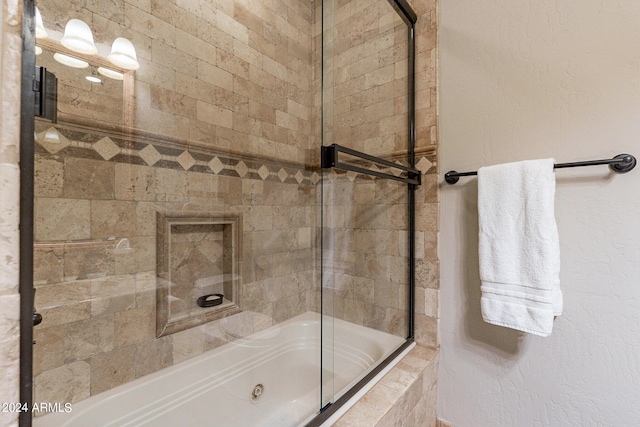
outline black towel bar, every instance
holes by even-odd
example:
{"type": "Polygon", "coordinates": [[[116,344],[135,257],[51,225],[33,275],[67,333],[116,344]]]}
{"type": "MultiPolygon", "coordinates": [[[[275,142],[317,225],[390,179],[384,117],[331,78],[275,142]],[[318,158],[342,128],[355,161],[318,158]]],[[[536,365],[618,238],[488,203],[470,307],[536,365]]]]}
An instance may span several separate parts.
{"type": "MultiPolygon", "coordinates": [[[[586,161],[555,164],[553,169],[565,168],[600,165],[606,165],[608,164],[611,170],[617,173],[625,173],[631,171],[636,165],[636,159],[633,155],[627,154],[620,154],[611,159],[609,159],[586,161]]],[[[477,171],[469,172],[462,172],[450,171],[444,174],[445,181],[449,184],[454,184],[458,182],[460,177],[477,175],[477,171]]]]}

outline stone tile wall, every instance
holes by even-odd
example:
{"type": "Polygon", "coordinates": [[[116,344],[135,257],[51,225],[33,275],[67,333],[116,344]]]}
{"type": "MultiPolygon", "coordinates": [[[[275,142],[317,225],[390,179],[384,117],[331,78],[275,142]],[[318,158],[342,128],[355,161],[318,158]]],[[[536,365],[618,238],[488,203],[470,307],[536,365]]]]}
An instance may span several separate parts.
{"type": "Polygon", "coordinates": [[[320,177],[304,169],[308,148],[318,146],[319,133],[311,133],[314,72],[312,66],[312,3],[295,0],[194,2],[162,0],[91,2],[78,3],[70,0],[41,0],[38,4],[46,27],[59,38],[69,18],[80,18],[90,25],[100,49],[119,36],[130,38],[136,47],[140,66],[130,84],[105,79],[101,85],[90,84],[83,78],[88,70],[74,70],[54,62],[46,50],[37,60],[59,78],[59,118],[61,126],[38,122],[38,153],[36,157],[36,305],[46,320],[34,331],[38,340],[34,364],[36,401],[74,402],[227,342],[218,322],[155,339],[156,213],[242,214],[241,290],[238,304],[243,311],[241,334],[247,334],[315,307],[312,294],[315,227],[316,184],[320,177]],[[117,251],[117,243],[127,238],[132,251],[117,251]]]}
{"type": "MultiPolygon", "coordinates": [[[[323,269],[324,313],[352,322],[406,337],[408,333],[408,241],[408,194],[405,185],[390,180],[378,179],[373,180],[363,175],[333,172],[325,175],[323,183],[323,219],[325,227],[323,238],[323,269]]],[[[335,143],[373,155],[387,157],[396,150],[407,150],[408,144],[407,26],[388,2],[359,2],[354,0],[324,2],[324,97],[324,145],[335,143]]]]}
{"type": "MultiPolygon", "coordinates": [[[[2,1],[0,12],[0,79],[2,86],[0,90],[0,100],[2,104],[0,111],[0,257],[0,333],[0,402],[19,402],[19,319],[20,297],[18,292],[19,282],[19,200],[20,176],[18,164],[19,156],[21,61],[21,20],[22,13],[21,2],[16,0],[2,1]]],[[[0,426],[18,426],[18,412],[0,412],[0,426]]]]}
{"type": "Polygon", "coordinates": [[[329,130],[331,141],[374,155],[386,155],[396,150],[407,150],[408,146],[408,51],[408,27],[397,12],[388,2],[378,1],[365,3],[357,0],[347,1],[335,1],[333,5],[332,30],[325,36],[331,38],[332,50],[326,63],[330,69],[325,92],[332,101],[332,115],[325,125],[325,130],[329,130]]]}
{"type": "MultiPolygon", "coordinates": [[[[419,240],[416,244],[424,247],[424,258],[416,260],[416,293],[415,324],[416,340],[419,345],[439,347],[438,331],[439,307],[439,267],[438,252],[439,210],[438,163],[436,157],[431,159],[430,173],[423,177],[422,185],[416,190],[416,228],[419,240]]],[[[416,61],[415,65],[416,99],[416,143],[418,152],[435,153],[438,141],[437,124],[437,87],[436,82],[437,60],[437,33],[438,17],[436,0],[408,0],[418,16],[415,30],[416,38],[416,61]]],[[[418,163],[419,168],[427,168],[427,164],[420,165],[421,159],[418,163]]]]}
{"type": "Polygon", "coordinates": [[[49,66],[59,78],[59,117],[64,121],[105,126],[130,124],[137,129],[183,140],[200,142],[223,149],[267,155],[291,161],[304,162],[307,148],[317,145],[318,135],[314,138],[311,132],[312,100],[312,32],[313,11],[311,2],[295,0],[274,0],[259,2],[243,0],[217,0],[205,2],[193,2],[182,0],[123,0],[78,2],[70,0],[40,0],[38,4],[46,28],[61,34],[69,18],[81,18],[91,26],[96,41],[108,50],[115,37],[128,37],[136,47],[140,68],[135,73],[133,92],[135,106],[129,114],[118,97],[120,83],[105,78],[100,86],[84,80],[87,70],[74,70],[58,64],[45,52],[39,61],[49,66]]]}
{"type": "MultiPolygon", "coordinates": [[[[370,327],[404,337],[408,336],[408,298],[409,286],[408,221],[409,198],[406,184],[391,180],[375,179],[352,173],[333,174],[326,175],[323,182],[324,199],[323,203],[325,228],[323,246],[324,261],[323,271],[324,313],[354,323],[370,327]]],[[[436,181],[436,160],[433,154],[418,158],[423,180],[427,185],[418,187],[416,191],[417,205],[415,258],[421,275],[416,278],[416,313],[437,317],[437,296],[427,291],[425,287],[437,285],[437,277],[427,277],[422,266],[430,264],[437,255],[434,249],[425,247],[427,229],[434,226],[435,220],[434,213],[422,212],[424,200],[428,197],[434,197],[435,187],[427,183],[436,181]],[[432,298],[425,304],[426,294],[432,298]]],[[[432,336],[437,331],[433,330],[426,335],[432,336]]],[[[418,336],[423,339],[424,335],[419,331],[418,336]]]]}
{"type": "Polygon", "coordinates": [[[439,427],[436,416],[437,376],[439,360],[439,354],[437,350],[420,346],[416,346],[369,391],[334,424],[335,427],[399,427],[404,426],[439,427]]]}
{"type": "Polygon", "coordinates": [[[36,306],[45,319],[35,330],[35,401],[74,402],[186,359],[223,344],[240,335],[246,335],[314,308],[314,253],[317,174],[299,166],[245,156],[241,159],[203,149],[169,147],[160,143],[129,141],[67,126],[37,122],[38,135],[55,130],[68,144],[61,150],[51,153],[46,142],[38,143],[36,157],[35,266],[36,306]],[[215,321],[156,339],[156,212],[214,218],[225,214],[240,215],[242,224],[239,266],[240,288],[238,305],[244,312],[225,321],[215,321]],[[162,152],[162,159],[149,166],[141,153],[147,148],[162,152]],[[225,332],[223,325],[233,325],[233,333],[225,332]],[[117,148],[104,151],[108,143],[117,148]],[[130,249],[120,243],[126,238],[130,249]],[[184,152],[194,160],[186,162],[184,152]]]}
{"type": "MultiPolygon", "coordinates": [[[[363,2],[355,0],[325,1],[325,33],[314,32],[316,39],[325,38],[324,115],[325,143],[336,143],[374,155],[397,158],[408,145],[407,120],[407,26],[387,2],[363,2]]],[[[328,310],[337,317],[401,335],[406,335],[407,287],[406,258],[407,254],[406,189],[390,181],[354,179],[354,175],[344,174],[325,182],[325,194],[334,196],[333,200],[324,200],[332,248],[325,245],[325,258],[333,260],[331,276],[325,282],[325,291],[330,294],[328,310]]],[[[416,123],[417,167],[423,174],[423,185],[416,189],[416,341],[422,345],[437,346],[438,293],[439,277],[437,256],[438,204],[436,141],[436,2],[429,0],[410,2],[419,17],[416,26],[416,123]]]]}
{"type": "MultiPolygon", "coordinates": [[[[58,322],[46,334],[36,330],[42,354],[56,352],[56,357],[36,357],[36,400],[74,401],[195,355],[226,340],[218,326],[205,326],[155,340],[148,320],[153,318],[153,233],[148,219],[154,209],[183,209],[187,211],[236,210],[246,218],[245,231],[256,262],[242,268],[247,283],[245,306],[255,314],[246,319],[248,332],[314,307],[315,295],[299,283],[312,283],[312,270],[286,270],[309,256],[315,238],[315,179],[302,167],[307,148],[318,146],[319,120],[311,107],[321,105],[316,68],[305,64],[319,63],[317,54],[311,62],[312,45],[317,49],[320,40],[318,23],[309,26],[310,4],[292,0],[283,6],[274,1],[263,2],[249,12],[245,1],[208,3],[192,11],[185,1],[86,2],[94,11],[66,1],[42,0],[39,4],[47,24],[61,30],[68,17],[82,17],[93,26],[97,41],[107,43],[117,36],[128,36],[135,42],[142,66],[135,81],[135,128],[214,148],[215,154],[204,155],[170,145],[168,148],[137,141],[132,144],[121,144],[116,135],[95,134],[84,139],[61,127],[58,132],[70,144],[61,152],[46,149],[46,141],[41,141],[37,160],[41,170],[47,170],[38,181],[40,259],[47,272],[38,272],[37,304],[64,296],[68,306],[58,312],[50,306],[44,318],[58,322]],[[217,155],[221,152],[250,152],[259,159],[265,155],[294,162],[281,173],[273,164],[217,155]],[[136,255],[126,257],[108,252],[114,248],[108,238],[130,235],[136,255]],[[75,152],[90,148],[96,152],[88,157],[75,152]],[[65,227],[50,223],[54,218],[65,219],[65,227]],[[292,233],[289,224],[304,218],[292,233]],[[162,63],[170,56],[175,64],[162,63]],[[303,3],[309,12],[297,10],[303,3]],[[69,240],[81,240],[76,247],[69,240]]],[[[418,191],[418,248],[424,248],[424,257],[418,260],[416,330],[419,343],[436,347],[437,341],[437,175],[435,158],[429,157],[428,173],[418,191]]],[[[420,16],[417,29],[417,115],[418,146],[430,147],[436,142],[435,90],[435,1],[411,1],[420,16]]],[[[94,120],[104,119],[106,111],[91,112],[92,101],[97,95],[76,90],[78,105],[63,98],[60,112],[70,119],[84,115],[94,120]]],[[[392,147],[390,141],[360,139],[361,150],[392,147]]],[[[345,111],[340,122],[348,123],[359,116],[345,111]]],[[[364,129],[350,129],[349,138],[370,132],[364,129]]],[[[107,119],[121,125],[119,114],[107,119]]],[[[366,286],[358,291],[371,298],[366,286]]]]}

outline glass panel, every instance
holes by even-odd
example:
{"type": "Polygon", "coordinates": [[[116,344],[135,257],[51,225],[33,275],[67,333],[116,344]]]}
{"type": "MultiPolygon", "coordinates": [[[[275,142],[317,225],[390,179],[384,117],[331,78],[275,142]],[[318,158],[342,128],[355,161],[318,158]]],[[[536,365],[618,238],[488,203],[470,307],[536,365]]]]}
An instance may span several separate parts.
{"type": "MultiPolygon", "coordinates": [[[[322,177],[323,241],[322,261],[323,285],[323,344],[323,404],[337,399],[404,343],[409,334],[409,189],[407,184],[366,174],[325,169],[322,177]]],[[[409,167],[409,89],[408,74],[409,28],[389,1],[380,0],[372,2],[343,1],[339,2],[325,1],[323,37],[323,145],[337,144],[409,167]]],[[[353,156],[340,154],[341,160],[363,168],[403,175],[401,170],[389,170],[353,156]]]]}
{"type": "Polygon", "coordinates": [[[333,386],[334,398],[338,398],[381,361],[404,343],[408,335],[409,284],[408,229],[408,192],[406,184],[362,175],[354,176],[349,173],[329,173],[323,179],[325,220],[323,258],[323,301],[329,301],[332,317],[326,319],[323,326],[333,331],[322,336],[334,340],[322,345],[333,348],[333,353],[323,352],[329,359],[325,368],[331,367],[333,376],[330,381],[323,380],[323,387],[333,386]]]}
{"type": "MultiPolygon", "coordinates": [[[[44,321],[34,329],[34,402],[72,403],[72,414],[36,414],[36,425],[64,425],[63,417],[73,416],[81,425],[186,425],[252,425],[295,426],[318,413],[320,389],[320,286],[317,264],[319,178],[307,153],[320,147],[319,113],[313,106],[319,94],[318,50],[314,49],[314,2],[294,0],[251,2],[227,0],[207,2],[115,0],[82,2],[39,0],[38,5],[49,37],[38,39],[37,63],[57,78],[57,123],[44,119],[36,120],[35,259],[36,306],[44,321]],[[71,50],[61,42],[69,18],[81,19],[90,26],[99,53],[90,55],[71,50]],[[111,44],[122,36],[134,45],[139,68],[131,71],[110,61],[111,44]],[[54,59],[56,53],[73,57],[80,69],[54,59]]],[[[54,91],[42,95],[52,100],[54,91]]]]}
{"type": "MultiPolygon", "coordinates": [[[[321,225],[321,330],[321,385],[320,408],[323,408],[334,401],[335,390],[334,383],[334,319],[335,303],[334,294],[328,291],[333,285],[333,270],[330,260],[325,251],[329,251],[334,247],[333,234],[328,231],[332,229],[333,220],[326,207],[326,201],[333,195],[333,190],[327,180],[327,170],[322,172],[321,189],[321,199],[320,203],[322,220],[321,225]]],[[[330,145],[333,140],[334,102],[334,60],[335,10],[336,6],[334,0],[323,0],[322,6],[322,145],[330,145]]]]}
{"type": "Polygon", "coordinates": [[[382,0],[366,3],[354,1],[341,2],[333,20],[329,19],[328,25],[334,24],[332,29],[325,29],[325,88],[325,126],[324,145],[335,143],[375,156],[387,157],[398,150],[406,153],[409,144],[408,125],[408,52],[409,28],[389,2],[382,0]]]}
{"type": "MultiPolygon", "coordinates": [[[[316,171],[319,145],[336,143],[406,165],[408,140],[407,93],[407,27],[388,2],[273,0],[248,4],[241,0],[204,2],[119,0],[106,2],[38,1],[47,36],[37,40],[42,92],[47,117],[36,120],[35,197],[35,305],[45,320],[34,329],[34,401],[73,405],[72,416],[83,425],[183,425],[186,418],[194,425],[298,425],[310,419],[401,344],[408,334],[407,185],[361,174],[316,171]],[[98,54],[78,52],[78,46],[92,46],[87,36],[66,29],[70,17],[87,23],[98,54]]],[[[36,412],[35,425],[63,425],[71,414],[36,412]]]]}

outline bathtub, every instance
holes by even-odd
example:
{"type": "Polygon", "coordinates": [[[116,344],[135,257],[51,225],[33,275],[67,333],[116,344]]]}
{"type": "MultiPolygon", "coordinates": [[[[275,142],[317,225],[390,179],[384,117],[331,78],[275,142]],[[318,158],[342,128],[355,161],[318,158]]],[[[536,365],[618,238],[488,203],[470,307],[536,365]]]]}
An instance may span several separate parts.
{"type": "MultiPolygon", "coordinates": [[[[230,427],[264,426],[270,427],[303,426],[318,413],[320,406],[320,316],[316,313],[308,312],[263,331],[232,342],[196,357],[73,404],[70,412],[51,413],[33,419],[34,427],[154,426],[163,427],[201,426],[230,427]]],[[[333,376],[325,374],[323,390],[326,397],[328,391],[337,398],[363,377],[374,364],[394,351],[405,341],[400,337],[333,318],[326,325],[333,324],[333,328],[325,328],[325,337],[333,335],[333,344],[325,347],[324,373],[333,372],[333,376]]]]}

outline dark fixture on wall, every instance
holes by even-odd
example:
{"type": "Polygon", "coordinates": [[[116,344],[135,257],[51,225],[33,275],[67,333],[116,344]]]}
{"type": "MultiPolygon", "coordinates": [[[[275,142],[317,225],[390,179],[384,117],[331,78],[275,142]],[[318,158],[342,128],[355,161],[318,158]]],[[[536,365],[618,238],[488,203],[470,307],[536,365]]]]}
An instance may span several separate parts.
{"type": "MultiPolygon", "coordinates": [[[[635,168],[637,161],[633,155],[627,154],[620,154],[611,159],[596,160],[554,164],[554,169],[579,167],[599,165],[608,165],[613,172],[620,173],[625,173],[630,171],[635,168]]],[[[445,181],[449,184],[454,184],[458,182],[460,177],[471,176],[476,176],[478,171],[465,172],[450,171],[444,174],[445,181]]]]}
{"type": "Polygon", "coordinates": [[[54,123],[57,123],[57,79],[55,75],[47,70],[43,67],[36,66],[34,85],[33,89],[35,93],[35,116],[44,118],[54,123]]]}

